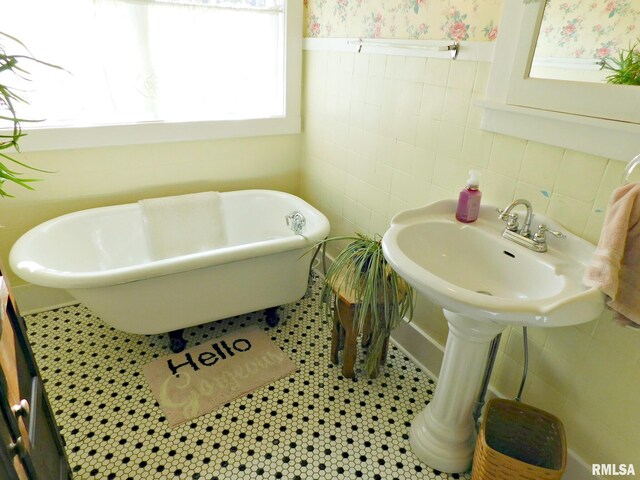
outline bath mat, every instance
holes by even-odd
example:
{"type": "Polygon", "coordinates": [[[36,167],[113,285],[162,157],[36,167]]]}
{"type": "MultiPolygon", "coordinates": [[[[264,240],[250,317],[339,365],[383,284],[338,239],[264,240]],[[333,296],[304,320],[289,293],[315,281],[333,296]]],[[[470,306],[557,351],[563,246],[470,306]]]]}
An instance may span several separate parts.
{"type": "Polygon", "coordinates": [[[161,408],[165,413],[170,425],[174,426],[209,412],[234,399],[242,396],[257,388],[289,375],[298,369],[297,364],[288,358],[280,348],[272,342],[269,336],[257,328],[247,328],[204,343],[183,352],[158,359],[144,366],[143,371],[153,393],[161,408]]]}

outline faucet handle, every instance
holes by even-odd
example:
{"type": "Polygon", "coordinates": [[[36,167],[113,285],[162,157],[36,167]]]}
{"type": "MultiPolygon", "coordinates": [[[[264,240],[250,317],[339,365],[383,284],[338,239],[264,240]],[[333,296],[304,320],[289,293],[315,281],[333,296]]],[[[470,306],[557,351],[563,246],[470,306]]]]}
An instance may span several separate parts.
{"type": "Polygon", "coordinates": [[[546,234],[547,232],[558,238],[568,238],[564,233],[557,231],[551,230],[544,225],[540,224],[537,231],[534,235],[533,240],[537,243],[544,243],[546,240],[546,234]]]}
{"type": "Polygon", "coordinates": [[[499,219],[507,222],[506,229],[512,231],[517,231],[519,227],[518,217],[518,213],[510,213],[505,216],[505,210],[497,208],[496,211],[498,211],[500,215],[498,217],[499,219]]]}

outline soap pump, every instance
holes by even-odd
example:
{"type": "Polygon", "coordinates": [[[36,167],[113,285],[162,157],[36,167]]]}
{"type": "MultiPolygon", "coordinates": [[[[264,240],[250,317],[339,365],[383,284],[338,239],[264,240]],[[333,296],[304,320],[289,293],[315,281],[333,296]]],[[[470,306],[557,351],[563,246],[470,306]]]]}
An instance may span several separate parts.
{"type": "Polygon", "coordinates": [[[478,217],[480,207],[481,193],[479,190],[479,179],[480,173],[475,170],[470,170],[468,179],[465,188],[460,192],[456,212],[456,220],[466,223],[470,223],[476,221],[478,217]]]}

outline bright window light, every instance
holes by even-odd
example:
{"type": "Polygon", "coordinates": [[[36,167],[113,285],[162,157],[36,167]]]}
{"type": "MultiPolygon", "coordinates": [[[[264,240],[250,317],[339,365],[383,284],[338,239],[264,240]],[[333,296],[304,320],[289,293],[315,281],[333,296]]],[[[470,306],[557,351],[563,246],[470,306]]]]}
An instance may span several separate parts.
{"type": "Polygon", "coordinates": [[[263,119],[284,119],[289,113],[299,118],[299,100],[290,105],[292,96],[288,89],[299,89],[299,77],[295,83],[288,74],[290,50],[286,44],[294,39],[287,18],[287,0],[3,0],[2,12],[4,31],[22,41],[36,58],[60,66],[66,70],[56,70],[30,63],[24,67],[30,72],[31,82],[14,80],[30,104],[19,107],[18,114],[24,118],[44,119],[32,130],[47,129],[197,122],[221,122],[263,119]]]}

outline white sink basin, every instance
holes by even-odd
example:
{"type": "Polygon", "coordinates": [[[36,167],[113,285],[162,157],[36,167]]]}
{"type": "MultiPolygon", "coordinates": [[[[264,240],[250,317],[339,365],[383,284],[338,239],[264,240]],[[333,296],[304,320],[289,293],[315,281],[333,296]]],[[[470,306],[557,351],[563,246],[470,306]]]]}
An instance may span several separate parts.
{"type": "Polygon", "coordinates": [[[446,200],[397,214],[382,241],[385,256],[394,269],[419,291],[447,310],[480,320],[484,319],[503,324],[554,327],[573,325],[590,321],[597,317],[603,309],[603,297],[598,289],[583,286],[581,277],[595,247],[588,242],[567,232],[556,222],[541,215],[535,215],[532,227],[534,231],[540,223],[567,234],[567,238],[561,239],[548,236],[549,251],[542,253],[535,252],[501,237],[506,223],[497,218],[496,206],[482,206],[478,220],[468,225],[455,220],[456,201],[446,200]]]}

